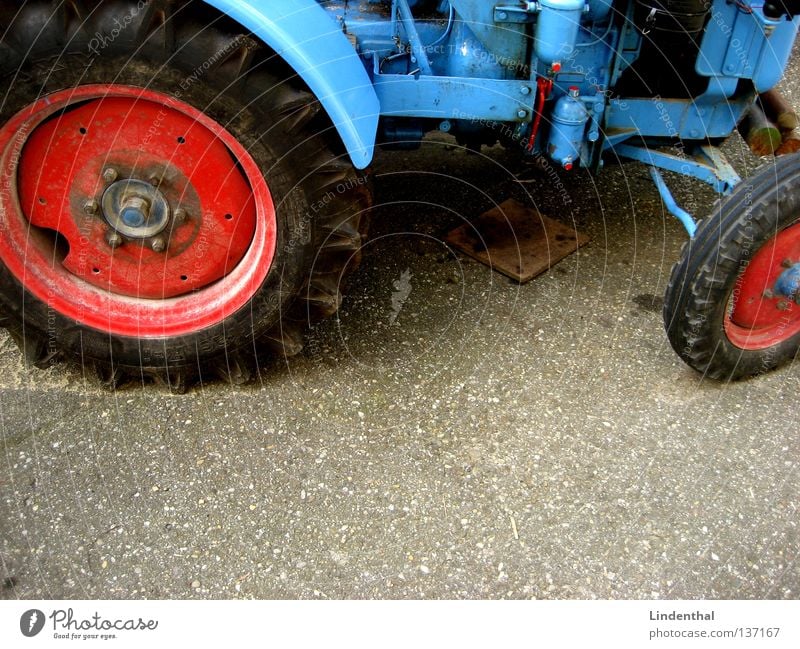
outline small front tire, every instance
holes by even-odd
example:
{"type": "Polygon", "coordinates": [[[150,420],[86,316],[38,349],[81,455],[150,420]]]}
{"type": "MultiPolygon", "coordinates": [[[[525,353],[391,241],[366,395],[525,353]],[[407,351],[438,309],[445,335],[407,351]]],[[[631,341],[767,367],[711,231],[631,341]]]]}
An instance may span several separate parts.
{"type": "Polygon", "coordinates": [[[712,215],[701,223],[694,237],[685,244],[680,260],[673,269],[665,297],[664,317],[667,334],[672,347],[685,362],[705,376],[720,380],[734,380],[767,372],[795,358],[800,344],[800,294],[790,282],[800,271],[800,155],[780,157],[741,183],[731,195],[718,203],[712,215]]]}

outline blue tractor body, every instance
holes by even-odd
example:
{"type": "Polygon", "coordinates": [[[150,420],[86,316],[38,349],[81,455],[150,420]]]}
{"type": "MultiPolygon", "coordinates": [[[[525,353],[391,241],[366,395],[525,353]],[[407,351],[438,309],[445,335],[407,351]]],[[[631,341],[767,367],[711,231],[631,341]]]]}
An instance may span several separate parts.
{"type": "Polygon", "coordinates": [[[518,144],[523,155],[544,156],[565,169],[580,166],[598,169],[607,155],[636,159],[657,168],[681,172],[709,183],[723,193],[730,192],[739,179],[713,146],[732,133],[759,93],[771,89],[782,78],[800,22],[791,7],[769,13],[770,5],[726,0],[673,4],[656,0],[551,0],[499,3],[476,0],[361,0],[259,2],[248,0],[209,0],[212,4],[258,35],[296,70],[327,110],[357,168],[370,164],[374,143],[408,147],[435,128],[455,135],[469,147],[500,140],[518,144]],[[650,83],[660,77],[669,77],[671,84],[650,83]],[[673,92],[662,95],[660,85],[673,92]],[[657,68],[646,64],[659,60],[657,68]]]}

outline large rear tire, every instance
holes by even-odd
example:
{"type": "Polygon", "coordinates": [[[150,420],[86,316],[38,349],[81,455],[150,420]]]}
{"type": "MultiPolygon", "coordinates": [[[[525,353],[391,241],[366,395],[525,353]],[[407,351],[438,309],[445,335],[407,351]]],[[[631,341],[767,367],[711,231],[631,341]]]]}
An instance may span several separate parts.
{"type": "Polygon", "coordinates": [[[0,154],[4,181],[0,199],[0,318],[31,363],[41,366],[62,358],[95,368],[102,381],[115,386],[127,376],[151,377],[177,391],[212,374],[237,383],[251,379],[261,349],[291,355],[301,350],[303,327],[339,308],[343,278],[358,262],[370,199],[367,178],[353,170],[320,106],[284,64],[234,23],[202,3],[69,1],[29,2],[0,12],[0,72],[7,87],[0,109],[0,154]]]}
{"type": "Polygon", "coordinates": [[[674,267],[665,298],[664,316],[668,337],[673,348],[691,367],[713,379],[733,380],[766,372],[796,357],[800,344],[800,158],[799,154],[780,157],[740,184],[729,197],[720,202],[712,215],[700,224],[694,237],[685,244],[680,261],[674,267]]]}

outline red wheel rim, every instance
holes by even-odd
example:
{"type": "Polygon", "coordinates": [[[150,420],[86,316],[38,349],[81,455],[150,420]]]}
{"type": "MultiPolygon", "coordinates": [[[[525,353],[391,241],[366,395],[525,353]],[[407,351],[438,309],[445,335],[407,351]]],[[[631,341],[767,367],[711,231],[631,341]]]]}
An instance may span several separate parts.
{"type": "Polygon", "coordinates": [[[246,305],[265,280],[275,253],[277,225],[272,197],[258,165],[231,133],[199,110],[165,94],[134,87],[115,85],[88,85],[47,95],[18,113],[0,129],[0,151],[3,173],[3,190],[0,194],[0,258],[27,290],[60,314],[95,329],[117,335],[148,338],[184,335],[215,325],[246,305]],[[147,218],[154,218],[156,205],[169,217],[156,223],[163,230],[145,238],[143,229],[126,229],[120,246],[108,245],[120,227],[120,209],[129,206],[133,190],[144,192],[147,218]],[[60,242],[54,255],[53,236],[60,242]],[[114,202],[112,194],[125,200],[114,202]]]}
{"type": "Polygon", "coordinates": [[[737,280],[724,322],[724,329],[729,340],[739,348],[747,350],[762,350],[782,342],[800,333],[800,308],[790,297],[774,294],[775,283],[787,267],[800,262],[800,222],[783,229],[759,249],[737,280]]]}

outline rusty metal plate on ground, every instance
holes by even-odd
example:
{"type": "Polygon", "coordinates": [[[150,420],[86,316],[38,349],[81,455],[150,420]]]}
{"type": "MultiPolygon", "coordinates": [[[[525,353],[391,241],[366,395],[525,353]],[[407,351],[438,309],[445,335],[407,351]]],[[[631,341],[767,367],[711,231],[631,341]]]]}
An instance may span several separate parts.
{"type": "Polygon", "coordinates": [[[468,223],[452,230],[445,239],[456,248],[501,273],[521,283],[528,281],[545,271],[589,241],[589,237],[573,228],[542,215],[537,210],[529,208],[513,199],[509,199],[498,206],[484,213],[473,223],[468,223]]]}

